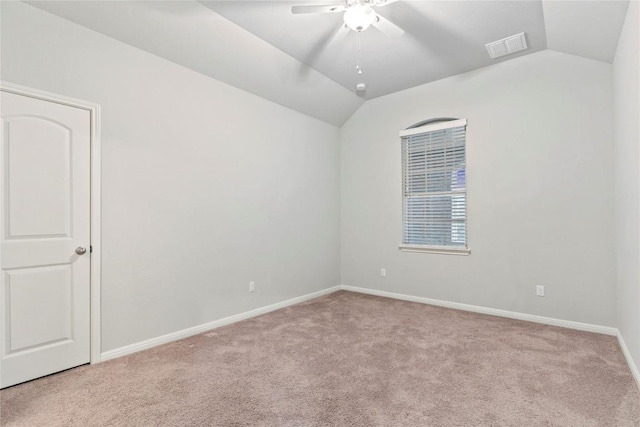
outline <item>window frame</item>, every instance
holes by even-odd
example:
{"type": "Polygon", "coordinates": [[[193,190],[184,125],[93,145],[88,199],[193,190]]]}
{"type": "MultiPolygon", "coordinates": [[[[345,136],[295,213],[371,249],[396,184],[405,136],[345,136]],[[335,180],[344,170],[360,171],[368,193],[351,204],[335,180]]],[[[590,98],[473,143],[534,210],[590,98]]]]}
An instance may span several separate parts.
{"type": "Polygon", "coordinates": [[[467,144],[467,118],[464,119],[435,119],[421,122],[404,130],[399,133],[401,145],[403,136],[404,137],[459,127],[465,127],[465,188],[464,192],[465,196],[465,246],[451,246],[429,245],[410,244],[404,242],[404,234],[406,211],[405,185],[404,164],[404,160],[401,153],[401,192],[402,206],[401,229],[401,243],[398,248],[402,251],[454,255],[470,255],[468,225],[468,216],[469,211],[468,207],[467,188],[468,177],[467,144]]]}

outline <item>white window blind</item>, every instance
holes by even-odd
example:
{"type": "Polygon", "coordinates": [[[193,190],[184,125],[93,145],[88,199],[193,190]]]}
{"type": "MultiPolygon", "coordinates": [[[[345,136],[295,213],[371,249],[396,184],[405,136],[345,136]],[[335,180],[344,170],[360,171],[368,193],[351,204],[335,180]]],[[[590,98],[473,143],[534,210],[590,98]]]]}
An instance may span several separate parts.
{"type": "Polygon", "coordinates": [[[430,250],[445,252],[467,252],[466,165],[466,119],[437,123],[401,132],[403,189],[403,244],[400,249],[417,250],[430,250]]]}

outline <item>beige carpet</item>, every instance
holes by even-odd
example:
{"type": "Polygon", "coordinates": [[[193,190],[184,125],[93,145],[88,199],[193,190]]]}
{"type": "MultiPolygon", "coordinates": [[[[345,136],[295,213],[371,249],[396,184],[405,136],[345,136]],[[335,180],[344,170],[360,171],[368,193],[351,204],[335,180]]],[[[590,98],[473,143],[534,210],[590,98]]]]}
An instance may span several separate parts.
{"type": "Polygon", "coordinates": [[[640,426],[640,395],[614,337],[587,333],[342,291],[194,337],[93,366],[85,366],[0,391],[1,426],[437,426],[640,426]]]}

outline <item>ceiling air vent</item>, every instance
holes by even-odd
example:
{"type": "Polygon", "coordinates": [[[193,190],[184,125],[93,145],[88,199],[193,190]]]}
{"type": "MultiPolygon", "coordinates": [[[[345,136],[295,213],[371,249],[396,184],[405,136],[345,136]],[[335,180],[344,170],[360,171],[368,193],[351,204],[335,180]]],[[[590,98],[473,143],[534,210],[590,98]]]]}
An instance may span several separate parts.
{"type": "Polygon", "coordinates": [[[525,32],[493,42],[489,43],[485,45],[490,56],[493,59],[521,51],[527,49],[527,45],[525,36],[525,32]]]}

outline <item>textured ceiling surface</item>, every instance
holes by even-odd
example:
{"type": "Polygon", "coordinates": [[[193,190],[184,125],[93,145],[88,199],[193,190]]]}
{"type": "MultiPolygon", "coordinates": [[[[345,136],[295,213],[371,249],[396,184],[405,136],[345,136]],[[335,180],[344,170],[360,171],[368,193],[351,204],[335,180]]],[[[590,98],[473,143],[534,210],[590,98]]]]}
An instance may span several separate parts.
{"type": "Polygon", "coordinates": [[[372,26],[360,34],[362,76],[356,72],[356,31],[347,31],[342,37],[334,38],[343,21],[342,13],[334,13],[295,15],[291,13],[291,6],[305,3],[298,1],[204,1],[206,6],[264,40],[351,90],[361,81],[367,84],[365,98],[369,99],[541,50],[547,47],[541,1],[398,1],[382,7],[376,7],[376,12],[403,29],[405,33],[399,36],[388,36],[372,26]],[[526,32],[529,50],[496,60],[489,58],[484,44],[522,32],[526,32]]]}
{"type": "Polygon", "coordinates": [[[357,74],[357,37],[355,32],[341,30],[343,20],[342,13],[309,14],[291,14],[291,6],[310,4],[345,4],[339,0],[257,1],[192,1],[27,1],[31,5],[244,90],[337,126],[342,125],[366,100],[549,48],[606,62],[612,62],[629,1],[543,1],[537,0],[469,1],[423,1],[401,0],[376,8],[376,12],[404,30],[403,35],[391,36],[372,27],[360,34],[360,63],[363,73],[357,74]],[[498,59],[490,59],[483,45],[521,32],[525,32],[529,49],[498,59]],[[356,92],[356,85],[361,82],[367,85],[366,91],[356,92]]]}

